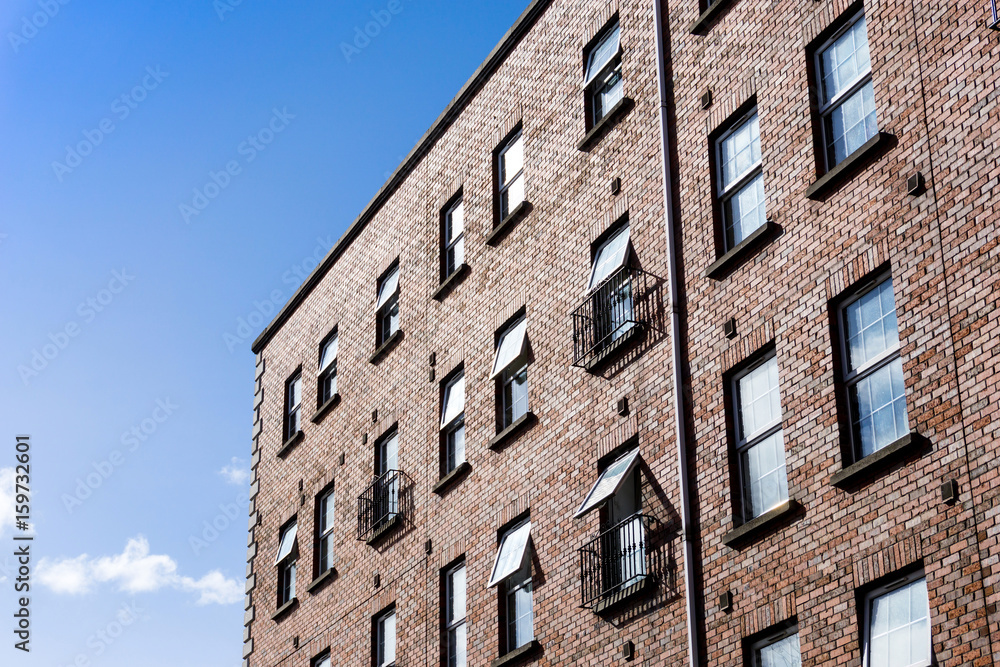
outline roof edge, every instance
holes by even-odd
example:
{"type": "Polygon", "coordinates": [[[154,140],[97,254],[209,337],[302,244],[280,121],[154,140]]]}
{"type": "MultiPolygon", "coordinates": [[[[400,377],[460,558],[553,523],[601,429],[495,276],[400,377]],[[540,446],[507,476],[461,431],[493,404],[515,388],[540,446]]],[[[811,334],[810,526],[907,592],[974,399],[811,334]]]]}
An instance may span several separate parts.
{"type": "Polygon", "coordinates": [[[358,216],[269,324],[253,342],[251,349],[256,355],[261,351],[330,269],[338,258],[363,229],[453,122],[528,31],[552,0],[533,0],[421,138],[358,216]]]}

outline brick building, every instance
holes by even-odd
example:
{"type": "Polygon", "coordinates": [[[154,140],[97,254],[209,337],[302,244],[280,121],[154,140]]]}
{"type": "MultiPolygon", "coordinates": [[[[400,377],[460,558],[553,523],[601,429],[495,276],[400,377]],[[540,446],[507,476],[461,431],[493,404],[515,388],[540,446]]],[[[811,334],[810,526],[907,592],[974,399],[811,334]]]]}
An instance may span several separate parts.
{"type": "Polygon", "coordinates": [[[996,450],[998,366],[997,242],[991,191],[1000,176],[996,143],[998,39],[990,6],[941,0],[726,0],[662,3],[633,0],[535,0],[253,347],[257,358],[245,666],[601,664],[778,665],[985,665],[1000,655],[996,450]]]}

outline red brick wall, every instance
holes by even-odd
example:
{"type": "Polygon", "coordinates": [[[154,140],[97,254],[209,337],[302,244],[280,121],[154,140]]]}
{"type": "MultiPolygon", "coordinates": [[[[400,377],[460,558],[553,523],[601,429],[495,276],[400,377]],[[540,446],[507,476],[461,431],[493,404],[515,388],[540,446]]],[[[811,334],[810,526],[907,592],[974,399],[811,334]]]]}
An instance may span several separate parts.
{"type": "MultiPolygon", "coordinates": [[[[582,50],[620,3],[555,1],[258,356],[252,522],[246,648],[250,666],[307,665],[311,657],[332,646],[336,665],[370,665],[371,617],[392,603],[397,607],[399,665],[439,663],[440,569],[464,554],[468,571],[469,664],[486,665],[498,655],[497,593],[486,588],[500,526],[529,510],[535,549],[535,625],[540,665],[618,665],[618,643],[633,640],[638,665],[687,662],[669,341],[664,318],[637,349],[597,376],[574,367],[571,312],[581,303],[590,269],[590,242],[627,212],[641,268],[664,280],[667,276],[652,3],[620,0],[626,94],[636,105],[589,152],[576,149],[586,130],[581,90],[582,50]],[[660,580],[655,595],[603,618],[579,607],[578,549],[596,534],[598,517],[571,518],[596,477],[597,459],[636,431],[644,461],[644,509],[661,521],[653,543],[660,580]],[[494,382],[489,378],[495,330],[521,306],[528,312],[530,402],[539,422],[497,452],[487,447],[494,433],[494,382]],[[356,540],[357,497],[373,479],[373,441],[398,422],[400,466],[411,480],[412,508],[402,529],[374,548],[356,540]],[[495,248],[485,244],[493,222],[492,150],[517,122],[523,123],[529,212],[495,248]],[[440,497],[430,491],[439,478],[439,381],[461,362],[465,368],[468,477],[440,497]],[[439,213],[460,186],[465,194],[467,276],[441,303],[430,298],[438,284],[439,213]],[[336,579],[310,595],[314,496],[332,480],[336,485],[336,579]],[[373,366],[375,280],[399,256],[402,342],[373,366]],[[275,552],[280,525],[299,513],[299,605],[276,623],[275,552]],[[340,331],[339,383],[343,401],[313,425],[319,343],[335,325],[340,331]],[[304,441],[279,459],[284,381],[302,364],[304,441]],[[626,395],[633,409],[628,419],[616,415],[613,403],[626,395]],[[622,178],[621,195],[608,190],[613,177],[622,178]]],[[[846,0],[733,0],[701,36],[689,31],[701,11],[696,0],[680,0],[667,6],[675,174],[679,221],[692,490],[697,534],[698,623],[703,665],[741,665],[744,638],[783,620],[797,619],[804,665],[861,665],[857,589],[920,561],[927,576],[938,665],[989,664],[1000,652],[996,446],[998,377],[997,243],[992,192],[999,178],[997,83],[1000,34],[985,28],[986,2],[865,0],[879,126],[895,142],[818,202],[804,194],[817,177],[808,61],[813,40],[854,6],[846,0]],[[893,272],[910,426],[928,439],[930,448],[848,491],[829,483],[844,462],[829,302],[884,264],[893,272]],[[734,550],[721,540],[734,527],[731,461],[724,374],[771,342],[778,360],[789,493],[803,508],[789,520],[734,550]],[[719,281],[703,277],[716,255],[709,136],[754,95],[759,113],[767,210],[782,233],[719,281]],[[959,503],[942,504],[938,488],[948,478],[959,482],[959,503]],[[919,170],[929,184],[925,194],[908,196],[905,178],[919,170]],[[718,596],[733,591],[732,612],[718,610],[718,596]],[[727,340],[721,325],[734,316],[738,335],[727,340]],[[709,88],[715,101],[706,111],[699,102],[709,88]]]]}

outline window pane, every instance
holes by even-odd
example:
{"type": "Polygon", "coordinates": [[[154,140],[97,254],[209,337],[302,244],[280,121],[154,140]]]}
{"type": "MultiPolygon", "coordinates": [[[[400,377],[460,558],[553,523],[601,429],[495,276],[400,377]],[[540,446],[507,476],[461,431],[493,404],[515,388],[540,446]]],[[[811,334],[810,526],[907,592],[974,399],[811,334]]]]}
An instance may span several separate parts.
{"type": "Polygon", "coordinates": [[[510,368],[503,373],[503,387],[504,427],[508,426],[528,412],[528,391],[526,379],[527,375],[527,364],[518,369],[510,368]]]}
{"type": "Polygon", "coordinates": [[[390,297],[394,295],[398,289],[399,268],[397,264],[382,280],[379,285],[378,296],[378,300],[376,305],[376,309],[380,308],[388,302],[390,297]]]}
{"type": "Polygon", "coordinates": [[[321,356],[320,367],[320,372],[324,371],[333,363],[337,356],[338,350],[338,337],[335,333],[327,342],[324,346],[321,356]]]}
{"type": "Polygon", "coordinates": [[[629,226],[625,225],[602,244],[595,256],[590,283],[588,289],[592,289],[618,269],[624,266],[630,241],[629,226]]]}
{"type": "Polygon", "coordinates": [[[380,622],[379,644],[380,646],[380,666],[392,664],[395,660],[396,628],[396,617],[394,612],[386,615],[380,622]]]}
{"type": "Polygon", "coordinates": [[[742,455],[750,506],[745,513],[747,519],[759,516],[787,500],[788,496],[785,460],[782,433],[778,431],[744,451],[742,455]]]}
{"type": "Polygon", "coordinates": [[[866,456],[882,448],[900,438],[907,432],[907,421],[904,385],[901,360],[897,359],[852,386],[852,406],[855,417],[855,432],[860,442],[862,456],[866,456]]]}
{"type": "Polygon", "coordinates": [[[333,529],[334,509],[334,492],[332,490],[323,496],[320,506],[320,531],[322,535],[333,529]]]}
{"type": "Polygon", "coordinates": [[[899,347],[898,330],[892,284],[892,280],[887,280],[846,307],[846,319],[850,370],[856,370],[887,350],[899,347]]]}
{"type": "Polygon", "coordinates": [[[285,529],[281,536],[279,547],[276,558],[275,565],[289,556],[292,552],[296,537],[297,529],[297,523],[293,523],[285,529]]]}
{"type": "Polygon", "coordinates": [[[764,647],[759,652],[759,661],[760,667],[801,667],[800,649],[798,635],[795,634],[764,647]]]}
{"type": "Polygon", "coordinates": [[[755,112],[751,117],[731,132],[722,142],[720,148],[720,155],[724,188],[728,187],[746,173],[760,164],[761,154],[758,117],[755,112]]]}
{"type": "Polygon", "coordinates": [[[467,628],[465,623],[461,623],[453,628],[449,632],[449,667],[466,667],[467,663],[467,628]]]}
{"type": "Polygon", "coordinates": [[[298,377],[290,383],[288,395],[289,405],[289,409],[293,410],[299,406],[301,397],[301,377],[298,377]]]}
{"type": "Polygon", "coordinates": [[[456,425],[448,433],[447,437],[446,468],[446,473],[450,472],[455,469],[458,465],[465,461],[465,434],[464,421],[460,419],[456,425]]]}
{"type": "Polygon", "coordinates": [[[314,667],[330,667],[331,665],[330,659],[329,655],[323,657],[314,663],[314,667]]]}
{"type": "Polygon", "coordinates": [[[499,548],[488,587],[492,587],[518,570],[521,566],[525,559],[527,544],[530,536],[531,522],[525,522],[509,532],[504,536],[499,548]]]}
{"type": "Polygon", "coordinates": [[[727,250],[736,246],[754,231],[766,223],[766,211],[765,206],[763,173],[758,175],[724,201],[724,214],[726,229],[727,250]]]}
{"type": "Polygon", "coordinates": [[[497,346],[497,350],[494,362],[492,376],[496,376],[525,353],[526,333],[526,319],[522,317],[519,321],[505,331],[501,336],[497,346]]]}
{"type": "Polygon", "coordinates": [[[526,644],[534,638],[533,629],[532,583],[530,578],[522,584],[513,582],[507,598],[508,650],[513,650],[526,644]]]}
{"type": "Polygon", "coordinates": [[[608,70],[606,74],[602,75],[603,80],[594,92],[594,122],[601,120],[623,97],[623,87],[620,62],[612,69],[608,70]]]}
{"type": "Polygon", "coordinates": [[[871,600],[870,612],[869,645],[870,667],[906,667],[930,664],[930,623],[927,599],[926,580],[922,578],[871,600]]]}
{"type": "Polygon", "coordinates": [[[601,39],[592,49],[588,56],[587,66],[585,74],[585,83],[589,84],[601,71],[617,54],[620,48],[620,26],[616,23],[601,39]]]}
{"type": "Polygon", "coordinates": [[[780,421],[781,413],[777,363],[775,356],[767,360],[739,379],[738,384],[738,394],[740,427],[739,440],[745,440],[780,421]]]}
{"type": "Polygon", "coordinates": [[[464,202],[460,201],[446,214],[446,240],[449,244],[456,239],[464,230],[464,202]]]}
{"type": "Polygon", "coordinates": [[[441,426],[444,427],[450,423],[464,411],[465,395],[465,382],[463,373],[449,383],[445,389],[444,405],[443,409],[441,426]]]}
{"type": "Polygon", "coordinates": [[[513,180],[502,194],[501,199],[501,217],[506,218],[524,199],[524,177],[522,173],[513,180]]]}
{"type": "Polygon", "coordinates": [[[824,104],[828,103],[840,93],[848,88],[862,76],[867,75],[870,71],[869,49],[866,28],[866,20],[863,15],[852,27],[822,52],[820,57],[823,82],[824,104]]]}
{"type": "Polygon", "coordinates": [[[832,167],[843,160],[876,134],[878,130],[872,82],[869,82],[831,111],[827,118],[828,166],[832,167]]]}
{"type": "Polygon", "coordinates": [[[609,499],[619,488],[626,477],[632,470],[638,460],[639,449],[635,449],[619,458],[609,465],[601,474],[598,479],[585,498],[576,514],[579,517],[609,499]]]}
{"type": "Polygon", "coordinates": [[[453,570],[449,575],[449,595],[448,624],[450,625],[466,617],[466,573],[465,566],[461,566],[453,570]]]}
{"type": "Polygon", "coordinates": [[[518,135],[508,146],[500,156],[500,170],[501,184],[506,185],[510,183],[514,177],[520,173],[523,168],[523,135],[518,135]]]}

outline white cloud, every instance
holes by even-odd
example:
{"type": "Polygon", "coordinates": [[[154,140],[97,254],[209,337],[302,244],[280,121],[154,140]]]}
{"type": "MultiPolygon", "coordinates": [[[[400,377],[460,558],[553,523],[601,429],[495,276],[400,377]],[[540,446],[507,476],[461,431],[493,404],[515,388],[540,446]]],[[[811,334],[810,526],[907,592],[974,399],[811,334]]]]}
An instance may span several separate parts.
{"type": "Polygon", "coordinates": [[[0,536],[4,535],[7,528],[14,526],[15,516],[14,490],[16,473],[14,468],[0,468],[0,536]]]}
{"type": "Polygon", "coordinates": [[[233,457],[230,464],[222,468],[218,473],[225,479],[227,483],[235,485],[246,485],[250,477],[250,470],[245,466],[245,462],[237,457],[233,457]]]}
{"type": "Polygon", "coordinates": [[[151,554],[148,541],[142,535],[129,539],[122,554],[92,559],[86,554],[77,557],[54,560],[44,558],[39,562],[37,577],[41,583],[55,592],[63,594],[83,594],[91,591],[95,584],[111,582],[117,585],[118,590],[130,593],[154,592],[163,588],[170,588],[200,594],[197,604],[234,604],[243,598],[243,586],[236,580],[227,578],[219,571],[210,572],[198,580],[177,574],[177,564],[170,556],[151,554]]]}

